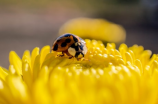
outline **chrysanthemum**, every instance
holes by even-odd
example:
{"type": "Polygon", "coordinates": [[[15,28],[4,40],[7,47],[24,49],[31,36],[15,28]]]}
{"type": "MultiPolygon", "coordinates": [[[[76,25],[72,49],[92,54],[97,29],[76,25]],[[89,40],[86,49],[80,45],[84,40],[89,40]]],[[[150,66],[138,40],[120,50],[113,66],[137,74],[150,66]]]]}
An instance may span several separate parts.
{"type": "Polygon", "coordinates": [[[31,54],[28,50],[25,51],[22,59],[13,51],[10,52],[9,59],[10,63],[9,70],[1,67],[0,70],[0,104],[157,104],[158,84],[158,56],[154,53],[150,59],[151,53],[152,52],[148,50],[144,50],[142,46],[135,45],[128,48],[125,44],[121,44],[118,50],[115,48],[115,44],[110,43],[105,47],[101,41],[89,40],[85,40],[88,48],[88,52],[85,57],[86,60],[78,61],[74,58],[75,59],[69,59],[66,57],[57,57],[55,52],[50,52],[50,46],[46,46],[41,49],[37,48],[38,47],[34,48],[31,54]]]}
{"type": "Polygon", "coordinates": [[[75,34],[81,37],[82,38],[95,39],[103,41],[105,43],[109,42],[120,43],[124,42],[126,37],[126,33],[124,28],[120,25],[113,23],[104,19],[96,18],[95,19],[91,18],[77,18],[70,20],[65,23],[60,29],[59,34],[70,33],[75,34]]]}

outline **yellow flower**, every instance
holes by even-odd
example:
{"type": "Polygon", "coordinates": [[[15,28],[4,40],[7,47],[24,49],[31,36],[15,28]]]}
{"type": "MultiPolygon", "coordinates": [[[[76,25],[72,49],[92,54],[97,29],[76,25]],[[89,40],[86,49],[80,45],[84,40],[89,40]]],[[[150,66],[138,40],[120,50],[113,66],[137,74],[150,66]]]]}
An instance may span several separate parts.
{"type": "Polygon", "coordinates": [[[118,50],[115,48],[115,44],[111,43],[107,44],[106,49],[101,41],[91,40],[85,40],[88,48],[88,52],[85,57],[86,60],[78,61],[74,58],[75,59],[69,59],[66,57],[57,57],[55,52],[50,52],[50,46],[44,46],[39,53],[39,48],[34,48],[31,54],[26,50],[21,60],[14,51],[11,51],[9,57],[10,65],[8,70],[2,67],[0,69],[0,104],[157,104],[158,86],[157,79],[158,81],[158,56],[154,53],[150,59],[151,53],[152,52],[148,50],[144,50],[142,46],[135,45],[128,48],[125,44],[121,44],[118,50]]]}
{"type": "Polygon", "coordinates": [[[65,23],[60,29],[59,34],[70,33],[75,34],[85,39],[86,38],[100,40],[106,43],[107,42],[121,43],[125,41],[126,35],[126,33],[123,27],[117,24],[115,24],[104,19],[100,19],[84,18],[75,18],[77,19],[73,19],[65,23]]]}

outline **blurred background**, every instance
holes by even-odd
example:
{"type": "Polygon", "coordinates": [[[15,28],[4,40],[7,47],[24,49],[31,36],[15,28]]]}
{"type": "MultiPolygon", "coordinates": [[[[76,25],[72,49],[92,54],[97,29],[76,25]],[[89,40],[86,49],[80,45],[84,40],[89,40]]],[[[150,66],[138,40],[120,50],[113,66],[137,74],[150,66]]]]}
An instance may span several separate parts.
{"type": "MultiPolygon", "coordinates": [[[[9,61],[9,52],[12,50],[16,51],[19,56],[22,57],[23,53],[26,49],[31,51],[35,47],[39,47],[41,48],[46,45],[52,45],[53,41],[59,34],[59,29],[68,21],[72,19],[80,17],[99,18],[105,19],[113,23],[118,24],[123,27],[126,33],[126,39],[124,42],[129,46],[136,44],[143,45],[145,49],[150,49],[154,53],[158,53],[158,49],[156,45],[158,44],[158,0],[0,0],[0,65],[8,69],[9,61]]],[[[122,40],[118,45],[122,42],[122,40]]]]}

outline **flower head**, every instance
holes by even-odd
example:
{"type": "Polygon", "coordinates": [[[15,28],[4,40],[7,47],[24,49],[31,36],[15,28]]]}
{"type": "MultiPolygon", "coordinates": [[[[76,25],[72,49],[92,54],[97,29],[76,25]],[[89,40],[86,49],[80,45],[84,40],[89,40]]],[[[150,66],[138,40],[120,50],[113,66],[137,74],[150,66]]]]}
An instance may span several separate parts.
{"type": "Polygon", "coordinates": [[[158,86],[157,82],[158,78],[158,56],[154,53],[150,59],[151,53],[152,52],[148,50],[144,50],[142,46],[135,45],[129,48],[124,44],[120,45],[119,49],[117,50],[114,43],[110,43],[105,47],[101,41],[92,40],[85,40],[87,45],[88,52],[85,57],[86,60],[78,61],[74,58],[75,59],[69,59],[66,57],[59,57],[55,56],[59,53],[54,52],[50,52],[50,46],[44,46],[39,53],[39,48],[34,48],[31,54],[28,50],[25,51],[22,59],[13,51],[10,52],[9,59],[10,63],[9,70],[1,67],[0,70],[0,104],[156,104],[157,102],[158,86]]]}
{"type": "Polygon", "coordinates": [[[120,25],[110,22],[104,19],[100,19],[84,18],[75,18],[77,19],[73,19],[65,23],[60,29],[59,34],[70,33],[75,34],[81,37],[82,38],[95,39],[100,40],[106,43],[108,42],[121,43],[125,41],[126,35],[125,29],[120,25]]]}

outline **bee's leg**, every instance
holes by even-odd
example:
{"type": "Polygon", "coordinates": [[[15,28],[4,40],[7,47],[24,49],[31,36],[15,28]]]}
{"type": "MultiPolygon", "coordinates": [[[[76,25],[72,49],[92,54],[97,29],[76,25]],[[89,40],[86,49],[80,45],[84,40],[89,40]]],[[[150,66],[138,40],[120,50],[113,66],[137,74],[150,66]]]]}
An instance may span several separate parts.
{"type": "Polygon", "coordinates": [[[70,56],[69,59],[72,59],[73,57],[74,56],[70,56]]]}
{"type": "Polygon", "coordinates": [[[61,52],[63,53],[56,56],[60,57],[63,57],[64,56],[64,52],[61,52]]]}
{"type": "Polygon", "coordinates": [[[77,58],[77,61],[81,61],[81,58],[77,58]]]}
{"type": "Polygon", "coordinates": [[[90,63],[90,60],[88,59],[83,58],[83,61],[89,61],[90,63]]]}

